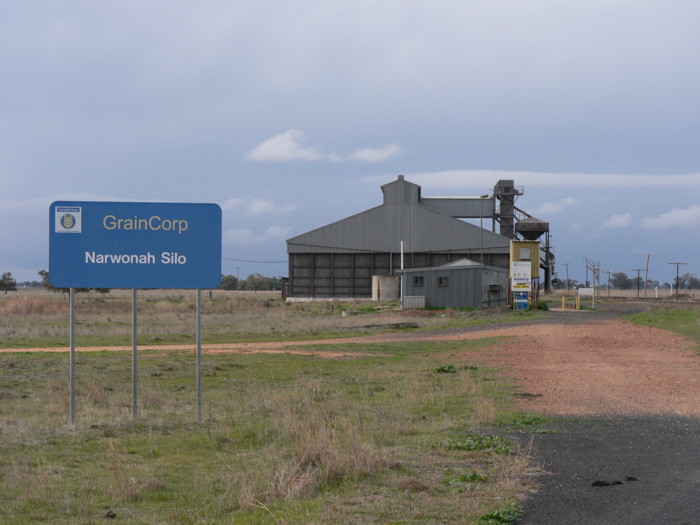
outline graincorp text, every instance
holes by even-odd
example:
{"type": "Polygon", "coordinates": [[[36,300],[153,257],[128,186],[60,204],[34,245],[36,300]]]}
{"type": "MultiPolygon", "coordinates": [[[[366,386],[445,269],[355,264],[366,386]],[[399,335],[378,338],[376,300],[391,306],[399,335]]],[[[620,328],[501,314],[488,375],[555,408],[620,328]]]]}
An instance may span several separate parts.
{"type": "Polygon", "coordinates": [[[157,231],[159,230],[177,232],[179,235],[188,230],[189,225],[187,219],[164,219],[156,215],[146,218],[139,218],[137,215],[132,218],[119,218],[113,215],[106,215],[103,220],[103,225],[106,230],[150,230],[157,231]]]}

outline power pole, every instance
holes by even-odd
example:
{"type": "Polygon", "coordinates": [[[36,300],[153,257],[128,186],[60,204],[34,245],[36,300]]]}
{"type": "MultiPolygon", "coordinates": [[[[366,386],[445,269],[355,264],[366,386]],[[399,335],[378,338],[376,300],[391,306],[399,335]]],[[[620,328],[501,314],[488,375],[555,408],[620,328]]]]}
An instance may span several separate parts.
{"type": "Polygon", "coordinates": [[[569,287],[569,273],[568,268],[571,263],[562,263],[562,265],[566,267],[566,285],[567,293],[568,295],[569,287]]]}
{"type": "Polygon", "coordinates": [[[644,269],[638,269],[640,268],[636,269],[632,269],[631,271],[636,271],[638,275],[637,280],[637,298],[640,298],[640,283],[641,279],[640,275],[641,271],[644,271],[644,269]]]}
{"type": "Polygon", "coordinates": [[[588,270],[590,269],[592,273],[593,279],[593,288],[596,288],[596,281],[600,286],[600,263],[591,260],[585,257],[586,269],[586,286],[588,286],[588,270]]]}
{"type": "Polygon", "coordinates": [[[606,270],[602,271],[608,275],[608,283],[607,285],[608,289],[608,297],[610,297],[610,276],[612,272],[608,270],[606,270]]]}
{"type": "Polygon", "coordinates": [[[644,292],[644,296],[646,299],[647,295],[647,285],[648,279],[649,261],[652,254],[647,254],[646,267],[645,271],[644,292]]]}
{"type": "Polygon", "coordinates": [[[667,264],[672,264],[676,265],[677,270],[676,283],[676,294],[679,294],[679,288],[680,284],[679,275],[679,269],[680,265],[684,265],[688,263],[682,262],[670,262],[667,264]]]}

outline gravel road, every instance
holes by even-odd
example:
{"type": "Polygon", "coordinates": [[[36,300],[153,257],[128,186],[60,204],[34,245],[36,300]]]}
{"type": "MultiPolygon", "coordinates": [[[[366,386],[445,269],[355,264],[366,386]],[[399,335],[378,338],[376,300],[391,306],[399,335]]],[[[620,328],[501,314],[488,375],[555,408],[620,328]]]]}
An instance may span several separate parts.
{"type": "Polygon", "coordinates": [[[535,431],[518,431],[509,435],[530,450],[531,460],[543,470],[537,477],[538,490],[523,502],[525,513],[520,523],[526,525],[576,524],[597,525],[700,524],[700,357],[695,352],[695,344],[668,332],[632,325],[619,319],[621,314],[630,313],[626,307],[618,306],[598,313],[556,315],[547,322],[504,329],[501,333],[523,334],[501,348],[490,360],[507,372],[526,394],[520,404],[522,409],[552,415],[554,421],[535,431]]]}

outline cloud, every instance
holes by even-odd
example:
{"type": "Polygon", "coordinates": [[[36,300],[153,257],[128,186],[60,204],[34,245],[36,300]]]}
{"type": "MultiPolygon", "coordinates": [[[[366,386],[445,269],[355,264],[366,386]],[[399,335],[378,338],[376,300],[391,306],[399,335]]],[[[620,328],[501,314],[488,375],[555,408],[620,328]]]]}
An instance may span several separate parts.
{"type": "Polygon", "coordinates": [[[227,245],[248,245],[285,240],[289,235],[291,231],[290,227],[276,225],[272,225],[265,230],[262,234],[254,232],[253,230],[246,228],[233,228],[226,231],[223,236],[223,242],[227,245]]]}
{"type": "Polygon", "coordinates": [[[560,201],[548,202],[544,203],[528,213],[537,217],[555,214],[560,212],[569,207],[575,206],[577,203],[576,199],[572,197],[569,197],[558,200],[560,201]]]}
{"type": "Polygon", "coordinates": [[[295,161],[317,161],[321,160],[325,157],[313,147],[306,147],[302,145],[305,137],[301,130],[291,129],[282,133],[263,142],[248,152],[245,156],[246,160],[257,161],[282,162],[295,161]]]}
{"type": "Polygon", "coordinates": [[[273,201],[257,197],[250,199],[243,199],[235,197],[226,200],[221,207],[224,210],[228,211],[244,207],[250,214],[257,215],[273,214],[278,215],[284,214],[296,209],[297,205],[293,203],[282,205],[278,205],[273,201]]]}
{"type": "Polygon", "coordinates": [[[258,215],[274,213],[275,214],[282,214],[293,210],[296,208],[296,204],[278,205],[273,201],[269,201],[261,198],[253,198],[248,205],[248,211],[252,214],[258,215]]]}
{"type": "Polygon", "coordinates": [[[291,227],[272,225],[265,231],[262,237],[262,241],[270,241],[275,240],[286,239],[289,235],[291,231],[291,227]]]}
{"type": "Polygon", "coordinates": [[[221,206],[223,210],[231,210],[239,206],[243,203],[243,200],[239,198],[229,198],[221,206]]]}
{"type": "Polygon", "coordinates": [[[601,227],[603,229],[613,229],[627,227],[632,224],[632,215],[628,213],[626,214],[622,214],[620,215],[616,214],[602,224],[601,227]]]}
{"type": "Polygon", "coordinates": [[[381,163],[404,154],[404,151],[398,143],[391,143],[379,148],[361,148],[356,150],[347,156],[347,159],[360,162],[373,163],[381,163]]]}
{"type": "Polygon", "coordinates": [[[700,225],[700,205],[692,205],[684,209],[675,208],[668,212],[655,217],[649,217],[642,219],[641,224],[645,229],[690,228],[694,228],[700,225]]]}
{"type": "MultiPolygon", "coordinates": [[[[480,188],[493,186],[495,180],[510,179],[515,180],[517,186],[524,185],[528,187],[580,187],[603,188],[674,187],[700,187],[700,173],[677,175],[673,174],[655,175],[611,174],[538,172],[526,171],[485,170],[464,170],[406,173],[406,178],[414,183],[435,189],[448,189],[455,190],[480,188]]],[[[374,176],[364,179],[373,184],[385,182],[385,177],[379,176],[374,176]]]]}
{"type": "Polygon", "coordinates": [[[290,129],[263,142],[245,154],[245,160],[262,162],[319,161],[343,162],[350,161],[369,163],[381,163],[404,154],[404,151],[398,143],[392,143],[376,148],[369,147],[357,149],[351,153],[346,155],[333,152],[326,153],[315,147],[304,145],[305,135],[303,131],[296,129],[290,129]]]}
{"type": "Polygon", "coordinates": [[[248,211],[253,214],[265,214],[269,213],[274,210],[275,206],[273,201],[268,201],[264,199],[260,198],[255,198],[248,204],[248,211]]]}

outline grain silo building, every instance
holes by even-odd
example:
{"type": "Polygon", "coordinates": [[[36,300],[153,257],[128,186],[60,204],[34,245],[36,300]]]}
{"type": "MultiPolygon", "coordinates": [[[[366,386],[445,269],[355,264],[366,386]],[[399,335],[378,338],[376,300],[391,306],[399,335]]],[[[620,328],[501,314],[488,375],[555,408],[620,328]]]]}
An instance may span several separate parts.
{"type": "Polygon", "coordinates": [[[433,268],[464,259],[471,260],[484,266],[505,269],[509,268],[510,240],[516,237],[517,209],[513,205],[515,197],[522,194],[510,181],[499,181],[492,196],[470,197],[422,197],[420,186],[405,180],[400,174],[396,180],[382,186],[383,202],[378,206],[287,240],[289,260],[289,283],[287,297],[297,298],[386,298],[398,293],[398,270],[415,268],[433,268]],[[494,231],[497,222],[500,227],[500,234],[479,226],[490,221],[494,231]],[[473,224],[462,219],[477,219],[480,225],[473,224]]]}

